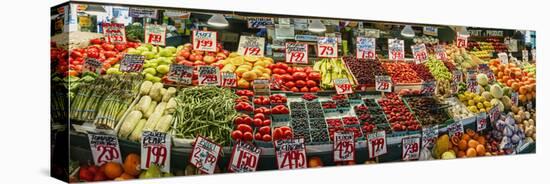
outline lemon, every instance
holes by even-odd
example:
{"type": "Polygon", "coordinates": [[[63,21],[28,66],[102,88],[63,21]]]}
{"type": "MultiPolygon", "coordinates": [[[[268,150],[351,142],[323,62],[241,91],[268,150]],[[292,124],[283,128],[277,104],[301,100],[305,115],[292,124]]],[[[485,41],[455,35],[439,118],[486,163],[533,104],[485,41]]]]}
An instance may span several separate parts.
{"type": "Polygon", "coordinates": [[[483,103],[485,107],[485,108],[489,108],[493,106],[492,105],[490,102],[486,101],[483,102],[483,103]]]}
{"type": "Polygon", "coordinates": [[[477,108],[482,109],[484,108],[484,104],[482,103],[477,103],[477,108]]]}
{"type": "Polygon", "coordinates": [[[466,101],[466,99],[465,95],[461,94],[459,94],[458,97],[460,101],[466,101]]]}
{"type": "Polygon", "coordinates": [[[474,100],[469,100],[468,103],[469,106],[474,106],[475,108],[476,102],[475,104],[474,100]]]}
{"type": "Polygon", "coordinates": [[[239,56],[231,59],[231,63],[236,66],[243,65],[245,63],[242,56],[239,56]]]}
{"type": "Polygon", "coordinates": [[[480,108],[479,112],[487,112],[485,109],[481,108],[480,108]]]}

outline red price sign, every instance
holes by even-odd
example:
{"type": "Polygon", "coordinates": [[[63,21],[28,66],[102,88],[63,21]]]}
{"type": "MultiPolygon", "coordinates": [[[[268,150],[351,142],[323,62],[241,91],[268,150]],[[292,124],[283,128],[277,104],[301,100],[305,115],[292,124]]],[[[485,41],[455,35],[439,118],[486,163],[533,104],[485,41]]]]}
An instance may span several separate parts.
{"type": "Polygon", "coordinates": [[[341,78],[337,79],[334,79],[334,82],[337,94],[349,94],[353,93],[352,86],[347,78],[341,78]]]}
{"type": "Polygon", "coordinates": [[[357,43],[356,46],[357,50],[356,51],[356,56],[357,58],[368,59],[374,59],[376,58],[375,47],[376,46],[375,42],[375,38],[369,38],[361,37],[357,37],[356,39],[357,43]]]}
{"type": "Polygon", "coordinates": [[[404,42],[403,40],[395,39],[388,39],[388,45],[389,59],[392,60],[403,60],[405,56],[404,51],[404,42]]]}
{"type": "Polygon", "coordinates": [[[221,151],[221,146],[200,136],[198,136],[195,141],[192,153],[190,157],[190,163],[199,169],[203,173],[213,174],[215,170],[217,161],[221,151]]]}
{"type": "Polygon", "coordinates": [[[481,131],[486,129],[487,123],[487,116],[486,112],[483,112],[479,113],[476,117],[477,131],[481,131]]]}
{"type": "Polygon", "coordinates": [[[125,54],[123,59],[121,62],[120,67],[120,71],[125,72],[141,72],[143,68],[143,64],[145,59],[145,56],[141,55],[125,54]]]}
{"type": "Polygon", "coordinates": [[[410,136],[402,139],[402,160],[415,160],[419,159],[420,155],[420,136],[410,136]]]}
{"type": "Polygon", "coordinates": [[[449,137],[457,136],[458,137],[462,137],[462,136],[464,133],[464,129],[462,121],[459,121],[448,125],[447,129],[448,131],[449,137]]]}
{"type": "Polygon", "coordinates": [[[317,44],[317,55],[318,57],[327,58],[334,58],[338,57],[338,51],[337,38],[335,37],[318,37],[317,44]]]}
{"type": "Polygon", "coordinates": [[[500,111],[496,105],[495,108],[494,106],[491,110],[490,108],[489,115],[490,122],[495,122],[500,116],[500,111]]]}
{"type": "Polygon", "coordinates": [[[188,66],[181,64],[170,64],[170,69],[167,75],[168,80],[173,81],[174,81],[179,84],[190,85],[192,82],[193,71],[194,67],[192,66],[188,66]]]}
{"type": "Polygon", "coordinates": [[[90,72],[99,74],[101,71],[103,64],[99,61],[97,59],[88,57],[85,61],[83,67],[83,72],[90,72]]]}
{"type": "Polygon", "coordinates": [[[376,91],[387,92],[391,92],[392,90],[392,84],[391,77],[389,76],[375,76],[375,89],[376,91]]]}
{"type": "Polygon", "coordinates": [[[117,137],[113,135],[93,134],[88,134],[89,142],[92,153],[93,159],[96,166],[100,166],[106,163],[113,161],[118,163],[122,163],[120,150],[118,141],[117,137]]]}
{"type": "Polygon", "coordinates": [[[423,148],[427,148],[431,150],[431,149],[435,144],[436,139],[437,141],[438,131],[438,126],[436,125],[428,127],[422,129],[422,146],[423,148]]]}
{"type": "Polygon", "coordinates": [[[238,52],[240,55],[247,56],[256,56],[261,57],[259,56],[264,56],[265,38],[261,37],[249,36],[241,36],[239,41],[238,52]]]}
{"type": "Polygon", "coordinates": [[[159,166],[163,172],[170,172],[170,166],[171,144],[171,140],[169,136],[165,133],[157,132],[143,131],[141,138],[141,169],[147,169],[153,164],[159,166]]]}
{"type": "Polygon", "coordinates": [[[411,47],[415,61],[418,63],[422,62],[426,60],[427,60],[428,55],[425,44],[417,44],[419,45],[415,45],[411,46],[411,47]]]}
{"type": "Polygon", "coordinates": [[[125,28],[124,24],[112,23],[102,23],[103,30],[104,36],[107,42],[110,43],[125,43],[126,41],[126,35],[125,28]]]}
{"type": "Polygon", "coordinates": [[[235,73],[229,72],[223,72],[221,75],[221,86],[224,87],[237,87],[237,77],[235,73]]]}
{"type": "Polygon", "coordinates": [[[232,172],[252,172],[256,171],[256,170],[261,152],[261,149],[258,148],[251,144],[241,141],[240,141],[234,146],[231,158],[229,162],[229,166],[228,170],[232,172]]]}
{"type": "Polygon", "coordinates": [[[354,136],[353,132],[335,132],[334,134],[333,151],[333,157],[335,162],[352,161],[356,160],[355,159],[355,147],[354,136]]]}
{"type": "Polygon", "coordinates": [[[192,36],[193,42],[193,50],[216,52],[217,46],[217,32],[211,31],[206,31],[196,30],[194,31],[193,32],[193,38],[192,36]]]}
{"type": "Polygon", "coordinates": [[[155,45],[165,46],[166,42],[166,25],[147,24],[146,23],[144,28],[145,30],[144,37],[145,35],[145,43],[147,43],[155,45]]]}
{"type": "Polygon", "coordinates": [[[447,61],[448,59],[446,52],[446,50],[444,46],[442,45],[436,45],[435,47],[435,51],[436,59],[444,61],[447,61]]]}
{"type": "Polygon", "coordinates": [[[220,75],[219,68],[215,66],[199,66],[198,71],[199,76],[198,77],[198,84],[201,85],[208,85],[219,86],[220,80],[220,75]]]}
{"type": "Polygon", "coordinates": [[[367,142],[368,146],[367,148],[369,153],[369,158],[374,158],[387,153],[386,139],[386,135],[385,131],[379,131],[375,133],[368,134],[367,138],[367,142]]]}
{"type": "Polygon", "coordinates": [[[422,83],[421,88],[421,94],[427,95],[431,95],[430,96],[434,94],[435,92],[436,85],[435,81],[426,81],[422,83]]]}
{"type": "Polygon", "coordinates": [[[284,44],[286,49],[285,52],[285,61],[288,63],[294,63],[307,64],[308,62],[308,45],[305,43],[288,42],[284,44]]]}
{"type": "Polygon", "coordinates": [[[462,35],[457,32],[456,43],[457,47],[462,48],[466,48],[468,44],[468,36],[462,35]]]}
{"type": "Polygon", "coordinates": [[[292,139],[276,140],[274,143],[275,153],[276,155],[277,165],[280,170],[288,169],[307,168],[306,150],[303,137],[298,139],[292,139]]]}

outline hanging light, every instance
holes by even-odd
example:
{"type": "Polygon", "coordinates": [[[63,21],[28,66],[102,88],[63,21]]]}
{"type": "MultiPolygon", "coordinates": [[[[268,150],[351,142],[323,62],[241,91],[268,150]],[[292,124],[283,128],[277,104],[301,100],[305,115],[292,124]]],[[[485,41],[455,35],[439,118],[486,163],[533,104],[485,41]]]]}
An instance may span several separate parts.
{"type": "Polygon", "coordinates": [[[457,33],[463,36],[470,36],[470,35],[466,27],[462,26],[461,26],[459,27],[458,27],[456,31],[459,32],[457,33]]]}
{"type": "Polygon", "coordinates": [[[412,25],[406,25],[401,32],[401,35],[405,37],[411,38],[415,36],[415,33],[411,26],[412,25]]]}
{"type": "Polygon", "coordinates": [[[225,18],[222,14],[214,14],[209,20],[208,18],[207,24],[216,27],[225,27],[229,25],[228,21],[225,18]]]}
{"type": "Polygon", "coordinates": [[[319,33],[320,32],[325,32],[326,30],[326,26],[324,24],[323,25],[319,19],[315,19],[309,24],[308,29],[308,31],[313,32],[319,33]]]}
{"type": "Polygon", "coordinates": [[[107,13],[104,7],[99,5],[88,5],[84,10],[85,13],[92,15],[107,15],[107,13]]]}

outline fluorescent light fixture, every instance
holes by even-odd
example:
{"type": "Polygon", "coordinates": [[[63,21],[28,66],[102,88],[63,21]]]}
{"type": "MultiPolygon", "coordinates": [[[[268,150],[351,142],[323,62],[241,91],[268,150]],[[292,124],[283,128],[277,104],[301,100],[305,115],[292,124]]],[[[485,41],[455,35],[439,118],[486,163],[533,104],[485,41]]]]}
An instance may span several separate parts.
{"type": "Polygon", "coordinates": [[[326,30],[326,26],[324,24],[323,25],[319,19],[315,19],[309,24],[308,29],[308,31],[313,32],[319,33],[320,32],[325,32],[326,30]]]}
{"type": "Polygon", "coordinates": [[[225,27],[229,25],[228,21],[225,18],[222,14],[214,14],[207,22],[207,24],[216,27],[225,27]]]}
{"type": "Polygon", "coordinates": [[[411,26],[412,25],[406,25],[401,32],[401,35],[405,37],[411,38],[415,36],[415,33],[411,26]]]}
{"type": "Polygon", "coordinates": [[[88,5],[84,11],[86,13],[92,15],[106,16],[107,14],[107,13],[104,7],[99,5],[88,5]]]}

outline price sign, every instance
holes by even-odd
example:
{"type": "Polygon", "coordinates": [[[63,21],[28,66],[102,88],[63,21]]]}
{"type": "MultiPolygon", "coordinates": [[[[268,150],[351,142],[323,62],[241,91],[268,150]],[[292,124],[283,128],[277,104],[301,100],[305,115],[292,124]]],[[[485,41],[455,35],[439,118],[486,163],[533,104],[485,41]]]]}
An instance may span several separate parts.
{"type": "Polygon", "coordinates": [[[361,37],[357,37],[356,40],[357,41],[356,48],[356,56],[357,58],[368,59],[375,59],[376,57],[375,49],[376,45],[375,38],[369,38],[361,37]]]}
{"type": "Polygon", "coordinates": [[[409,136],[402,139],[402,160],[415,160],[419,159],[420,155],[420,136],[416,136],[412,135],[414,136],[409,136]]]}
{"type": "Polygon", "coordinates": [[[457,47],[462,48],[466,48],[468,44],[468,36],[462,35],[458,33],[457,32],[456,43],[457,47]]]}
{"type": "Polygon", "coordinates": [[[203,173],[213,174],[215,170],[219,155],[221,150],[221,146],[200,136],[198,136],[195,141],[192,153],[190,157],[190,163],[199,169],[203,173]]]}
{"type": "Polygon", "coordinates": [[[376,91],[387,92],[391,92],[392,90],[392,84],[391,77],[389,76],[375,76],[375,89],[376,91]]]}
{"type": "Polygon", "coordinates": [[[102,23],[103,30],[104,36],[107,42],[110,43],[125,43],[126,41],[126,35],[125,28],[124,24],[112,23],[102,23]]]}
{"type": "Polygon", "coordinates": [[[341,78],[337,79],[334,79],[334,82],[337,94],[349,94],[353,93],[352,86],[347,78],[341,78]]]}
{"type": "Polygon", "coordinates": [[[237,77],[235,73],[231,72],[223,72],[221,75],[221,86],[224,87],[237,87],[237,77]]]}
{"type": "Polygon", "coordinates": [[[458,83],[454,82],[451,82],[451,92],[453,95],[457,94],[459,90],[458,87],[458,83]]]}
{"type": "Polygon", "coordinates": [[[220,79],[220,75],[219,68],[215,66],[199,66],[198,71],[199,76],[198,77],[198,84],[201,85],[208,85],[219,86],[220,79]]]}
{"type": "Polygon", "coordinates": [[[335,162],[350,161],[354,161],[355,159],[355,147],[354,136],[353,132],[335,132],[334,134],[333,151],[333,157],[335,162]]]}
{"type": "Polygon", "coordinates": [[[502,53],[498,53],[498,57],[502,65],[503,64],[507,64],[509,63],[508,59],[508,55],[506,53],[500,52],[502,53]]]}
{"type": "Polygon", "coordinates": [[[481,131],[486,129],[487,124],[486,119],[487,119],[487,115],[486,112],[483,112],[479,113],[476,117],[477,131],[481,131]]]}
{"type": "Polygon", "coordinates": [[[232,172],[255,172],[259,161],[259,158],[261,153],[261,149],[258,148],[251,144],[241,141],[239,141],[234,147],[233,149],[231,158],[229,162],[229,166],[228,170],[232,172]]]}
{"type": "Polygon", "coordinates": [[[121,62],[120,67],[120,71],[125,72],[141,72],[143,68],[143,64],[145,59],[145,56],[141,55],[125,54],[124,57],[121,62]]]}
{"type": "Polygon", "coordinates": [[[248,28],[257,29],[261,29],[266,28],[266,25],[272,25],[274,24],[274,20],[273,18],[263,17],[248,17],[247,20],[247,24],[248,28]]]}
{"type": "Polygon", "coordinates": [[[435,92],[436,85],[435,81],[424,81],[421,86],[421,94],[425,95],[429,95],[430,96],[434,94],[435,92]]]}
{"type": "Polygon", "coordinates": [[[288,169],[307,168],[307,164],[306,151],[303,137],[298,139],[292,139],[276,140],[274,143],[275,154],[276,154],[277,165],[280,170],[288,169]]]}
{"type": "Polygon", "coordinates": [[[511,100],[513,105],[515,106],[519,105],[519,96],[518,92],[512,92],[511,95],[511,100]]]}
{"type": "Polygon", "coordinates": [[[265,40],[266,39],[262,37],[248,36],[240,36],[238,51],[239,54],[245,56],[257,56],[259,57],[264,56],[265,40]]]}
{"type": "Polygon", "coordinates": [[[431,149],[435,144],[436,139],[437,141],[438,131],[438,126],[436,125],[428,127],[422,129],[422,148],[426,148],[431,149]]]}
{"type": "Polygon", "coordinates": [[[405,56],[404,49],[404,42],[403,40],[395,39],[388,39],[388,48],[389,55],[388,55],[390,60],[403,60],[405,56]]]}
{"type": "Polygon", "coordinates": [[[286,43],[285,44],[285,61],[288,63],[292,63],[307,64],[308,62],[308,46],[306,43],[288,42],[286,43]]]}
{"type": "Polygon", "coordinates": [[[176,81],[178,83],[188,85],[192,83],[193,70],[194,68],[193,66],[189,66],[181,64],[171,64],[170,67],[170,69],[167,75],[167,78],[172,81],[176,81]]]}
{"type": "Polygon", "coordinates": [[[457,137],[461,138],[464,133],[464,129],[462,121],[458,121],[448,125],[447,129],[448,131],[449,137],[457,136],[457,137]]]}
{"type": "Polygon", "coordinates": [[[386,140],[386,135],[385,131],[379,131],[375,133],[368,134],[367,139],[367,143],[369,155],[369,158],[374,158],[387,153],[386,140]]]}
{"type": "Polygon", "coordinates": [[[171,144],[171,140],[170,136],[165,133],[157,132],[143,131],[141,138],[141,169],[148,169],[152,163],[153,164],[159,166],[163,172],[170,172],[170,166],[171,144]]]}
{"type": "Polygon", "coordinates": [[[166,42],[166,29],[167,29],[166,25],[146,24],[145,25],[144,30],[145,30],[145,34],[144,35],[145,39],[144,39],[146,44],[147,43],[155,45],[165,46],[166,42]]]}
{"type": "Polygon", "coordinates": [[[500,112],[497,106],[493,107],[491,110],[490,108],[489,115],[490,122],[494,122],[499,118],[500,114],[500,112]]]}
{"type": "Polygon", "coordinates": [[[446,52],[446,50],[444,46],[442,45],[436,45],[434,51],[435,49],[435,53],[436,59],[444,61],[447,61],[448,59],[446,52]]]}
{"type": "Polygon", "coordinates": [[[118,163],[122,163],[121,155],[119,145],[118,138],[114,135],[92,134],[88,134],[89,142],[92,153],[93,159],[96,166],[100,166],[106,163],[113,161],[118,163]]]}
{"type": "Polygon", "coordinates": [[[453,82],[460,83],[462,80],[462,72],[459,70],[454,70],[453,73],[453,82]]]}
{"type": "Polygon", "coordinates": [[[193,45],[193,50],[216,52],[217,46],[217,32],[211,31],[207,31],[195,30],[192,35],[193,45]]]}
{"type": "Polygon", "coordinates": [[[532,61],[536,61],[536,49],[532,49],[531,52],[532,61]]]}
{"type": "Polygon", "coordinates": [[[477,81],[478,80],[473,79],[469,79],[467,83],[467,90],[470,92],[474,93],[478,93],[479,89],[479,87],[477,81]]]}
{"type": "Polygon", "coordinates": [[[83,67],[83,72],[90,72],[98,74],[100,73],[103,65],[101,62],[94,58],[88,57],[85,61],[83,67]]]}
{"type": "Polygon", "coordinates": [[[412,45],[411,47],[415,61],[418,63],[425,62],[423,61],[427,60],[428,55],[425,44],[418,44],[416,45],[412,45]]]}
{"type": "Polygon", "coordinates": [[[522,61],[524,62],[528,62],[529,58],[528,60],[528,52],[525,48],[523,51],[522,49],[522,61]]]}
{"type": "Polygon", "coordinates": [[[477,75],[476,73],[478,72],[474,69],[468,69],[467,72],[467,79],[471,80],[475,80],[477,75]]]}
{"type": "Polygon", "coordinates": [[[338,57],[338,51],[337,38],[335,37],[318,37],[317,42],[317,55],[318,57],[329,58],[334,58],[338,57]]]}
{"type": "Polygon", "coordinates": [[[438,35],[438,29],[436,27],[426,26],[424,27],[423,28],[423,33],[424,35],[435,36],[437,37],[438,35]]]}

